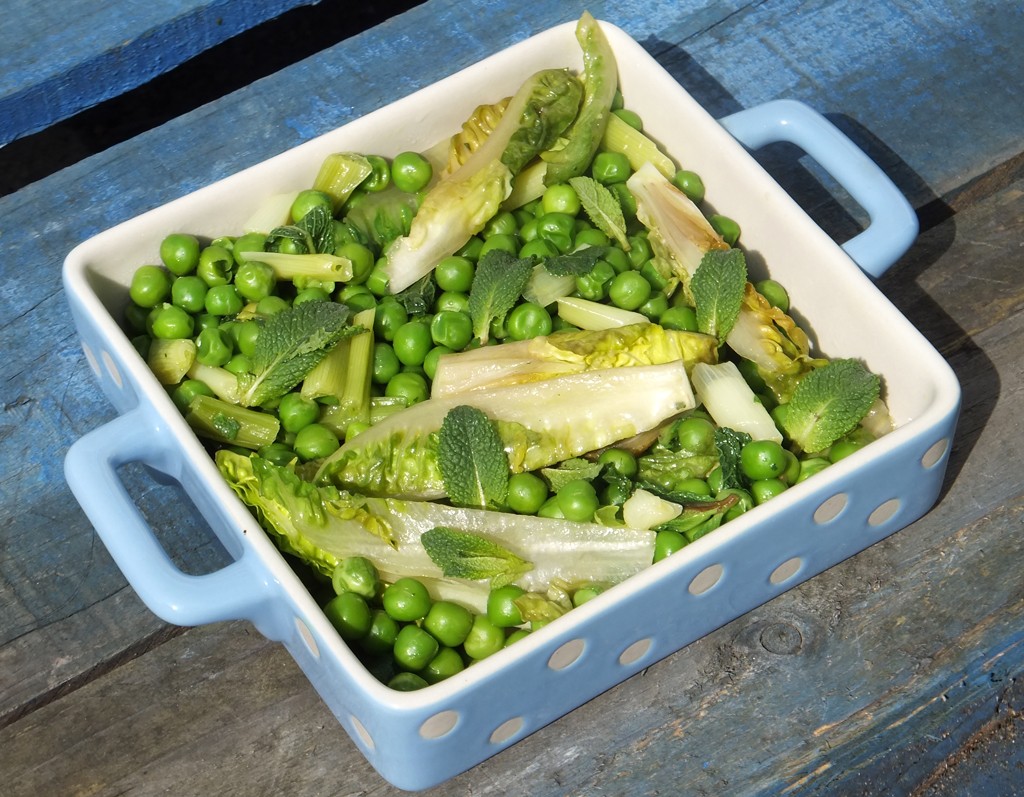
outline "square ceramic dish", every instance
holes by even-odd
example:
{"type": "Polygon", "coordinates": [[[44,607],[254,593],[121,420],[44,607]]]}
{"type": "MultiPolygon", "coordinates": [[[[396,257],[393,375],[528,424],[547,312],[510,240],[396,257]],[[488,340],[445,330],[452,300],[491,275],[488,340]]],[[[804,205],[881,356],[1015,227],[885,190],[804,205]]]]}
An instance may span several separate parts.
{"type": "Polygon", "coordinates": [[[425,789],[473,766],[654,662],[905,526],[931,509],[941,487],[959,406],[959,388],[947,364],[863,273],[880,273],[903,253],[917,232],[913,212],[885,176],[841,134],[804,106],[784,100],[718,121],[707,114],[635,41],[614,26],[603,25],[618,57],[622,94],[644,120],[647,132],[704,177],[709,205],[739,221],[752,267],[783,281],[820,351],[832,357],[857,357],[884,377],[885,395],[898,426],[891,434],[646,570],[516,644],[439,684],[417,692],[393,692],[372,677],[335,633],[316,603],[247,510],[223,482],[210,458],[118,326],[134,267],[155,260],[160,239],[175,230],[213,237],[238,229],[264,195],[305,188],[325,155],[339,149],[392,155],[404,149],[424,149],[456,131],[475,106],[511,94],[528,75],[542,67],[583,66],[572,22],[544,32],[377,112],[94,237],[70,252],[63,270],[66,292],[87,358],[119,417],[74,443],[65,468],[72,489],[127,578],[152,611],[169,622],[188,625],[246,618],[264,635],[285,645],[360,750],[385,779],[406,790],[425,789]],[[235,561],[214,573],[193,577],[176,569],[120,482],[115,469],[128,461],[142,463],[180,483],[235,561]],[[827,168],[868,210],[872,223],[843,248],[826,236],[743,148],[781,139],[797,142],[827,168]]]}

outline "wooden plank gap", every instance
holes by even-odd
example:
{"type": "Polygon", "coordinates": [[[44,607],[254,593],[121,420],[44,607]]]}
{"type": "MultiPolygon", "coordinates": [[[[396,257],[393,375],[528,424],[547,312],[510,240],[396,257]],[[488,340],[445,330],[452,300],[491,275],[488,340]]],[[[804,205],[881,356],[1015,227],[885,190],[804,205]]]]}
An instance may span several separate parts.
{"type": "Polygon", "coordinates": [[[96,680],[101,678],[186,632],[189,628],[175,625],[166,625],[156,631],[140,639],[116,654],[79,673],[54,687],[40,693],[24,703],[13,708],[0,716],[0,730],[12,725],[37,710],[57,701],[96,680]]]}
{"type": "Polygon", "coordinates": [[[1016,155],[968,181],[942,197],[938,197],[922,206],[917,211],[921,232],[937,226],[951,218],[958,212],[998,193],[1024,177],[1024,150],[1016,155]]]}

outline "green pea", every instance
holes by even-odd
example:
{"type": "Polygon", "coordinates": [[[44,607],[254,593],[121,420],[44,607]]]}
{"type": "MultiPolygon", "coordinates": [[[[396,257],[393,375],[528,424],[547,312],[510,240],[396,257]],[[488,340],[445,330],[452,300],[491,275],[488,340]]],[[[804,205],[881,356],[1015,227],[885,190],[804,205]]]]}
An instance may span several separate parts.
{"type": "Polygon", "coordinates": [[[582,298],[594,301],[599,301],[606,298],[609,286],[616,275],[616,271],[611,264],[604,260],[599,260],[587,274],[583,274],[576,277],[576,285],[577,291],[582,298]]]}
{"type": "Polygon", "coordinates": [[[694,204],[700,204],[703,200],[705,196],[705,187],[703,181],[697,173],[687,170],[678,170],[672,179],[672,183],[690,199],[694,204]]]}
{"type": "Polygon", "coordinates": [[[238,291],[233,284],[215,284],[210,287],[204,299],[205,312],[215,316],[234,316],[244,308],[244,301],[238,291]]]}
{"type": "Polygon", "coordinates": [[[583,479],[574,479],[561,486],[555,496],[559,506],[565,519],[575,521],[590,521],[599,506],[599,502],[596,489],[590,481],[583,479]]]}
{"type": "Polygon", "coordinates": [[[453,255],[442,259],[434,269],[434,278],[439,288],[443,291],[453,291],[463,293],[468,293],[475,274],[475,263],[467,258],[453,255]]]}
{"type": "Polygon", "coordinates": [[[670,307],[663,312],[659,320],[659,324],[666,329],[670,329],[694,332],[698,332],[698,327],[695,309],[684,305],[670,307]]]}
{"type": "Polygon", "coordinates": [[[349,284],[341,289],[337,295],[338,301],[349,307],[353,313],[376,307],[377,303],[376,297],[362,284],[349,284]]]}
{"type": "Polygon", "coordinates": [[[353,641],[362,639],[369,633],[372,623],[372,615],[370,607],[362,596],[352,592],[345,591],[339,594],[328,602],[324,609],[324,613],[343,639],[347,641],[353,641]]]}
{"type": "Polygon", "coordinates": [[[230,281],[234,264],[233,254],[221,245],[211,245],[201,249],[196,274],[210,287],[226,284],[230,281]]]}
{"type": "Polygon", "coordinates": [[[535,237],[531,240],[525,242],[518,252],[518,257],[522,258],[535,257],[542,260],[554,257],[560,254],[559,250],[554,244],[547,240],[535,237]]]}
{"type": "Polygon", "coordinates": [[[514,340],[525,340],[550,334],[552,330],[552,318],[546,308],[531,302],[523,302],[515,307],[507,318],[508,335],[514,340]]]}
{"type": "Polygon", "coordinates": [[[261,458],[265,459],[278,466],[288,466],[296,459],[296,455],[293,449],[285,443],[279,442],[275,442],[259,449],[258,453],[261,458]]]}
{"type": "Polygon", "coordinates": [[[783,285],[777,281],[772,279],[764,279],[755,283],[755,288],[772,306],[777,308],[783,312],[788,313],[790,306],[790,301],[788,293],[783,285]]]}
{"type": "Polygon", "coordinates": [[[648,300],[639,307],[637,311],[656,323],[660,323],[660,319],[669,308],[668,301],[668,297],[661,290],[654,290],[648,300]]]}
{"type": "Polygon", "coordinates": [[[132,301],[140,307],[150,309],[160,305],[170,296],[172,287],[172,277],[166,269],[155,265],[143,265],[134,272],[129,289],[129,295],[132,301]]]}
{"type": "Polygon", "coordinates": [[[431,320],[429,329],[432,342],[437,346],[442,346],[454,351],[460,351],[468,345],[473,337],[472,320],[467,312],[443,311],[435,314],[431,320]]]}
{"type": "Polygon", "coordinates": [[[771,440],[755,440],[744,445],[740,453],[740,467],[745,476],[752,481],[773,479],[778,477],[786,471],[788,463],[785,451],[779,443],[771,440]]]}
{"type": "Polygon", "coordinates": [[[827,459],[823,457],[810,457],[800,462],[800,469],[797,481],[799,483],[827,468],[832,463],[827,459]]]}
{"type": "Polygon", "coordinates": [[[290,433],[296,433],[312,423],[316,422],[319,416],[320,408],[316,401],[297,392],[291,392],[282,396],[276,411],[283,429],[290,433]]]}
{"type": "Polygon", "coordinates": [[[862,448],[864,444],[862,442],[853,440],[840,440],[833,444],[829,449],[828,454],[828,458],[831,463],[835,463],[843,459],[862,448]]]}
{"type": "Polygon", "coordinates": [[[333,214],[333,203],[331,197],[323,191],[312,189],[306,189],[299,192],[294,199],[290,208],[290,216],[293,222],[299,222],[311,211],[317,208],[322,208],[327,210],[329,214],[333,214]]]}
{"type": "Polygon", "coordinates": [[[202,330],[196,338],[197,349],[196,358],[199,363],[206,366],[219,367],[226,365],[233,355],[233,348],[224,332],[214,326],[202,330]]]}
{"type": "Polygon", "coordinates": [[[525,628],[517,628],[507,635],[504,645],[504,647],[508,647],[516,642],[517,642],[530,635],[531,631],[525,628]]]}
{"type": "Polygon", "coordinates": [[[193,235],[182,233],[172,233],[162,240],[159,251],[161,261],[172,274],[182,276],[193,273],[198,265],[200,249],[200,244],[197,238],[193,235]]]}
{"type": "Polygon", "coordinates": [[[699,415],[692,415],[677,423],[674,430],[675,441],[680,451],[693,454],[701,454],[712,453],[715,449],[715,425],[708,419],[699,415]]]}
{"type": "Polygon", "coordinates": [[[311,423],[299,430],[294,437],[293,448],[302,461],[307,461],[324,458],[335,452],[341,446],[336,434],[328,427],[319,423],[311,423]]]}
{"type": "Polygon", "coordinates": [[[418,580],[408,577],[403,577],[398,579],[383,591],[381,601],[384,609],[390,617],[400,622],[410,623],[423,619],[429,612],[432,602],[426,587],[418,580]]]}
{"type": "Polygon", "coordinates": [[[537,511],[536,514],[539,517],[554,519],[565,519],[556,495],[552,495],[545,501],[537,511]]]}
{"type": "Polygon", "coordinates": [[[517,234],[519,224],[514,214],[510,211],[500,211],[491,218],[485,225],[480,234],[486,242],[486,240],[496,235],[505,235],[509,236],[517,234]]]}
{"type": "Polygon", "coordinates": [[[434,684],[451,677],[464,669],[465,665],[458,651],[450,647],[441,647],[436,655],[424,668],[420,673],[421,677],[430,684],[434,684]]]}
{"type": "Polygon", "coordinates": [[[173,304],[164,304],[153,319],[152,330],[154,337],[162,339],[178,339],[191,338],[194,330],[194,319],[188,312],[173,304]]]}
{"type": "Polygon", "coordinates": [[[607,248],[604,254],[602,260],[612,266],[613,270],[617,273],[621,273],[632,268],[632,264],[627,253],[617,246],[607,248]]]}
{"type": "Polygon", "coordinates": [[[424,189],[430,182],[433,176],[432,166],[429,161],[419,153],[411,151],[406,151],[400,153],[393,158],[390,169],[391,173],[391,180],[395,187],[406,193],[415,193],[424,189]]]}
{"type": "Polygon", "coordinates": [[[574,242],[576,247],[588,246],[605,247],[610,246],[610,239],[607,234],[596,228],[589,227],[577,231],[574,242]]]}
{"type": "Polygon", "coordinates": [[[299,290],[292,301],[292,306],[296,307],[306,302],[326,302],[331,300],[330,292],[322,286],[310,286],[299,290]]]}
{"type": "Polygon", "coordinates": [[[572,250],[574,245],[575,219],[571,214],[553,212],[545,213],[537,219],[537,237],[550,242],[563,254],[572,250]]]}
{"type": "Polygon", "coordinates": [[[732,219],[726,216],[719,214],[713,214],[708,219],[711,225],[729,246],[735,246],[739,239],[741,232],[739,225],[732,219]]]}
{"type": "Polygon", "coordinates": [[[504,629],[496,625],[485,614],[475,615],[473,626],[462,647],[468,657],[474,660],[481,660],[499,651],[504,647],[505,641],[504,629]]]}
{"type": "Polygon", "coordinates": [[[385,386],[385,396],[404,399],[407,407],[428,399],[430,391],[425,376],[413,371],[403,371],[392,377],[385,386]]]}
{"type": "Polygon", "coordinates": [[[355,593],[367,599],[374,599],[379,591],[381,585],[378,571],[371,561],[361,556],[351,556],[346,558],[334,568],[332,575],[332,584],[337,594],[346,591],[355,593]]]}
{"type": "Polygon", "coordinates": [[[228,371],[236,375],[252,374],[253,368],[250,358],[242,354],[235,354],[223,367],[228,371]]]}
{"type": "Polygon", "coordinates": [[[185,412],[195,397],[200,395],[213,397],[214,393],[206,383],[199,380],[191,379],[184,379],[172,392],[172,400],[181,412],[185,412]]]}
{"type": "Polygon", "coordinates": [[[560,183],[546,187],[541,198],[543,213],[563,213],[575,216],[581,211],[581,204],[578,194],[570,184],[560,183]]]}
{"type": "Polygon", "coordinates": [[[648,281],[638,271],[626,271],[615,276],[608,287],[608,297],[614,306],[627,310],[636,310],[640,307],[649,299],[653,289],[648,281]]]}
{"type": "Polygon", "coordinates": [[[382,342],[375,342],[372,369],[372,381],[379,385],[385,385],[400,372],[401,364],[393,348],[390,344],[382,342]]]}
{"type": "Polygon", "coordinates": [[[455,254],[466,258],[470,260],[474,263],[478,261],[484,241],[482,237],[478,236],[472,236],[455,254]]]}
{"type": "Polygon", "coordinates": [[[793,452],[785,450],[787,465],[780,477],[787,485],[793,485],[798,481],[801,470],[801,462],[793,452]]]}
{"type": "Polygon", "coordinates": [[[259,232],[250,232],[242,235],[235,239],[232,249],[232,255],[236,266],[243,266],[248,260],[243,254],[261,252],[265,251],[265,247],[267,236],[259,232]]]}
{"type": "Polygon", "coordinates": [[[377,192],[382,191],[390,185],[391,181],[391,169],[389,164],[386,159],[378,155],[368,155],[367,158],[372,170],[370,175],[360,184],[360,189],[370,192],[377,192]]]}
{"type": "Polygon", "coordinates": [[[530,515],[535,515],[547,499],[549,494],[546,482],[533,472],[519,472],[510,476],[507,489],[506,503],[509,509],[517,514],[530,515]]]}
{"type": "Polygon", "coordinates": [[[525,594],[525,589],[516,585],[507,585],[490,591],[487,602],[487,610],[486,617],[493,626],[500,628],[507,628],[522,625],[523,619],[520,610],[514,601],[525,594]]]}
{"type": "Polygon", "coordinates": [[[632,479],[637,473],[639,468],[637,459],[631,452],[625,449],[617,448],[609,448],[602,452],[598,458],[598,464],[612,468],[621,475],[632,479]]]}
{"type": "Polygon", "coordinates": [[[515,234],[503,233],[495,233],[485,239],[478,256],[482,257],[492,250],[503,251],[513,255],[517,254],[520,247],[520,243],[518,238],[515,234]]]}
{"type": "Polygon", "coordinates": [[[424,629],[414,624],[409,624],[401,628],[396,639],[394,650],[394,656],[398,666],[411,671],[422,670],[437,654],[440,648],[438,641],[424,629]]]}
{"type": "Polygon", "coordinates": [[[445,311],[451,311],[469,313],[469,308],[468,293],[452,291],[444,291],[435,298],[434,311],[438,313],[445,311]]]}
{"type": "Polygon", "coordinates": [[[371,609],[371,623],[368,633],[361,639],[361,647],[368,652],[374,654],[390,653],[393,649],[400,627],[399,623],[382,608],[371,609]]]}
{"type": "Polygon", "coordinates": [[[261,324],[252,319],[234,324],[231,331],[238,351],[247,356],[253,357],[255,353],[256,342],[259,336],[261,329],[261,324]]]}
{"type": "Polygon", "coordinates": [[[379,298],[387,296],[389,292],[388,285],[388,278],[385,270],[386,260],[381,257],[376,263],[368,275],[364,283],[371,292],[379,298]]]}
{"type": "Polygon", "coordinates": [[[396,356],[403,365],[421,365],[432,345],[431,326],[421,320],[417,319],[406,322],[395,330],[393,345],[396,356]]]}
{"type": "Polygon", "coordinates": [[[604,586],[592,584],[576,589],[573,593],[571,599],[574,607],[578,607],[591,600],[604,592],[605,590],[604,586]]]}
{"type": "Polygon", "coordinates": [[[750,490],[755,505],[759,505],[784,492],[787,488],[786,483],[778,478],[770,478],[751,481],[750,490]]]}
{"type": "Polygon", "coordinates": [[[609,184],[607,187],[616,198],[623,214],[624,220],[628,225],[635,222],[637,218],[637,202],[635,197],[625,182],[609,184]]]}
{"type": "Polygon", "coordinates": [[[412,672],[401,672],[394,675],[387,683],[388,687],[394,690],[404,692],[415,691],[429,686],[429,684],[423,677],[412,672]]]}
{"type": "Polygon", "coordinates": [[[455,647],[463,643],[471,631],[473,624],[473,613],[464,607],[453,602],[441,600],[433,603],[423,621],[423,627],[442,644],[449,647],[455,647]]]}
{"type": "Polygon", "coordinates": [[[595,156],[591,166],[591,173],[595,180],[605,185],[626,182],[632,173],[632,168],[626,155],[618,152],[602,151],[595,156]]]}
{"type": "Polygon", "coordinates": [[[627,237],[630,244],[630,249],[628,253],[628,258],[633,268],[639,269],[645,263],[653,257],[653,251],[647,236],[643,234],[636,234],[627,237]]]}
{"type": "Polygon", "coordinates": [[[197,276],[193,275],[179,276],[174,280],[171,286],[171,303],[192,314],[203,312],[205,305],[205,297],[208,289],[206,283],[197,276]]]}
{"type": "Polygon", "coordinates": [[[353,275],[349,281],[349,285],[359,285],[365,283],[376,264],[373,252],[365,245],[355,242],[346,242],[335,248],[335,255],[347,259],[352,263],[353,275]]]}
{"type": "Polygon", "coordinates": [[[240,295],[248,301],[257,302],[270,296],[276,287],[276,276],[274,270],[266,264],[258,261],[250,261],[239,266],[234,278],[234,284],[240,295]]]}
{"type": "Polygon", "coordinates": [[[642,118],[634,112],[623,108],[620,108],[613,111],[614,114],[629,125],[635,129],[642,132],[643,128],[642,118]]]}
{"type": "Polygon", "coordinates": [[[653,561],[657,562],[662,560],[682,549],[688,542],[682,533],[669,529],[662,529],[656,533],[653,561]]]}
{"type": "Polygon", "coordinates": [[[374,332],[377,339],[389,342],[394,341],[397,329],[409,321],[409,315],[404,306],[394,297],[386,297],[379,302],[374,319],[374,332]]]}

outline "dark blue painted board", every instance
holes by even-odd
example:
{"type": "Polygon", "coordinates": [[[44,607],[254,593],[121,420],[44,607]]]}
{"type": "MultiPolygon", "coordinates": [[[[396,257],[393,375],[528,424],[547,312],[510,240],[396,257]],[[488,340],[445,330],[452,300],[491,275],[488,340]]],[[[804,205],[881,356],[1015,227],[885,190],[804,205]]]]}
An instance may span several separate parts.
{"type": "Polygon", "coordinates": [[[0,145],[38,131],[56,122],[138,86],[223,41],[295,7],[315,4],[320,0],[68,0],[45,4],[28,0],[2,0],[0,10],[0,145]]]}

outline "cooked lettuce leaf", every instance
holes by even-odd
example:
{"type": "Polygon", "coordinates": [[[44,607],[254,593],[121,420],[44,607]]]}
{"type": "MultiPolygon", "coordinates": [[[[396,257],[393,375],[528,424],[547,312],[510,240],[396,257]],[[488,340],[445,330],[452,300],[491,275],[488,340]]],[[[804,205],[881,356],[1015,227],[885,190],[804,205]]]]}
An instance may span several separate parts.
{"type": "Polygon", "coordinates": [[[566,330],[522,341],[507,342],[445,355],[439,359],[432,384],[432,395],[436,397],[459,394],[470,390],[539,380],[559,375],[597,369],[652,365],[676,361],[683,362],[688,373],[697,362],[717,363],[717,341],[714,337],[695,332],[667,329],[653,323],[646,322],[601,330],[566,330]]]}
{"type": "Polygon", "coordinates": [[[682,360],[658,365],[598,369],[541,380],[428,399],[391,415],[345,443],[321,464],[315,481],[370,495],[387,495],[424,500],[442,498],[447,494],[438,462],[438,432],[448,411],[462,403],[479,409],[495,422],[513,473],[541,468],[592,451],[651,428],[695,405],[692,390],[682,360]]]}
{"type": "MultiPolygon", "coordinates": [[[[453,507],[431,502],[359,497],[328,485],[317,486],[300,478],[292,467],[276,465],[256,455],[244,456],[225,449],[216,453],[217,466],[231,488],[251,510],[282,551],[300,558],[328,579],[345,558],[361,555],[372,562],[386,583],[404,576],[423,578],[428,585],[443,577],[441,568],[431,559],[419,538],[436,527],[451,529],[493,542],[533,565],[528,572],[518,575],[515,582],[528,590],[545,591],[551,583],[598,581],[615,584],[649,566],[653,556],[654,534],[648,531],[474,509],[453,507]]],[[[486,606],[488,581],[463,581],[459,599],[480,609],[486,606]]]]}

